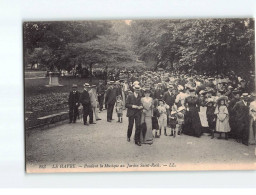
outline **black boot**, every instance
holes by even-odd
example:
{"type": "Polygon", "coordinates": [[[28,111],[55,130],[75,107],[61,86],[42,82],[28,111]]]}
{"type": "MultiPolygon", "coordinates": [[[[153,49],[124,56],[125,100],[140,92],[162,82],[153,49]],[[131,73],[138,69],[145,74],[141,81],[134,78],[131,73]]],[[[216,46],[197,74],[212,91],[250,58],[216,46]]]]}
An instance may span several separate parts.
{"type": "Polygon", "coordinates": [[[221,134],[220,132],[218,139],[221,139],[221,134]]]}
{"type": "Polygon", "coordinates": [[[165,127],[164,131],[164,135],[167,136],[166,129],[165,127]]]}
{"type": "Polygon", "coordinates": [[[171,130],[171,132],[170,136],[173,136],[173,130],[171,130]]]}
{"type": "Polygon", "coordinates": [[[175,130],[173,136],[175,139],[176,135],[176,131],[175,130]]]}
{"type": "Polygon", "coordinates": [[[120,117],[118,117],[118,121],[116,122],[120,122],[120,117]]]}
{"type": "Polygon", "coordinates": [[[120,123],[122,123],[122,116],[120,119],[120,123]]]}

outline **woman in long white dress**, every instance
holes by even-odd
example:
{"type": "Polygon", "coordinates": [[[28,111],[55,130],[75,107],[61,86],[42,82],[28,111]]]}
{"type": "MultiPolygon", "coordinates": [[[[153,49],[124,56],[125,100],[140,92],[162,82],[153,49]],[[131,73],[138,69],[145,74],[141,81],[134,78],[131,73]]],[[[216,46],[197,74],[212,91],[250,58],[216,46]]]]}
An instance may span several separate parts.
{"type": "Polygon", "coordinates": [[[153,100],[150,96],[150,90],[148,89],[146,89],[144,93],[145,95],[145,97],[141,98],[141,102],[143,107],[143,111],[141,117],[142,130],[141,133],[141,143],[146,144],[152,144],[153,142],[152,124],[152,108],[153,100]]]}

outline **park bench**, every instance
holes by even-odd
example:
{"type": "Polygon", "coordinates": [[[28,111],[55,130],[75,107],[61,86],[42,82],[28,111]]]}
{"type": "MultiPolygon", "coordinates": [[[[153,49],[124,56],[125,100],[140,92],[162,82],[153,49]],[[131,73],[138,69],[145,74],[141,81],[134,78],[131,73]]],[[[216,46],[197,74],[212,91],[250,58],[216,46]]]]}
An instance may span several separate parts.
{"type": "Polygon", "coordinates": [[[67,114],[69,113],[67,112],[61,112],[59,113],[53,114],[37,118],[40,122],[40,126],[43,128],[46,125],[48,125],[48,129],[50,124],[54,124],[54,123],[62,121],[62,117],[67,114]]]}

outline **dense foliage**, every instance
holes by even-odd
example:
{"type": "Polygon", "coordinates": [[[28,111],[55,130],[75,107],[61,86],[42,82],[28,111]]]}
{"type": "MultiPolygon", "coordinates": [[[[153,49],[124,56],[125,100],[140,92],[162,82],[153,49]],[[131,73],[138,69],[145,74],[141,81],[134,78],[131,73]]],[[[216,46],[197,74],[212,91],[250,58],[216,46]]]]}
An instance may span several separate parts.
{"type": "Polygon", "coordinates": [[[133,57],[127,49],[118,40],[118,34],[112,29],[113,25],[111,21],[82,21],[80,22],[30,22],[24,23],[24,46],[25,64],[30,64],[39,63],[44,65],[50,70],[70,70],[74,67],[84,65],[89,68],[94,64],[98,64],[102,63],[107,64],[133,61],[133,57]]]}
{"type": "Polygon", "coordinates": [[[58,69],[70,70],[77,65],[84,65],[90,68],[97,65],[101,67],[131,67],[155,69],[160,67],[174,71],[196,71],[200,73],[210,72],[219,74],[224,72],[226,73],[232,70],[240,74],[246,74],[254,70],[254,19],[184,19],[182,20],[135,20],[128,23],[125,21],[104,21],[50,22],[30,22],[24,23],[24,46],[25,64],[41,63],[46,66],[49,70],[58,69]]]}
{"type": "Polygon", "coordinates": [[[134,49],[141,59],[153,68],[161,67],[173,70],[183,70],[190,71],[195,70],[200,73],[211,72],[219,74],[223,72],[227,72],[231,70],[245,74],[254,69],[254,20],[250,19],[195,19],[193,20],[154,20],[142,21],[140,20],[131,22],[131,37],[132,35],[134,49]]]}

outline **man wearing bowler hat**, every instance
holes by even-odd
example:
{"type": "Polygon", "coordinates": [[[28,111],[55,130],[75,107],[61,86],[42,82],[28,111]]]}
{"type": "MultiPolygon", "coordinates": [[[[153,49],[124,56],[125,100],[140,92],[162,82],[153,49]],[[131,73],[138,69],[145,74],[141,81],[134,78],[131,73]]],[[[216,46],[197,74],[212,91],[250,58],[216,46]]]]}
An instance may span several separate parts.
{"type": "Polygon", "coordinates": [[[141,130],[140,126],[141,118],[141,113],[143,108],[141,102],[141,98],[140,91],[141,89],[139,85],[135,85],[134,88],[134,93],[129,94],[126,101],[127,115],[129,121],[127,135],[127,141],[130,142],[130,139],[132,132],[134,122],[135,120],[135,144],[139,146],[141,146],[140,139],[141,130]]]}
{"type": "Polygon", "coordinates": [[[79,99],[80,94],[79,93],[77,90],[77,86],[78,85],[74,84],[72,86],[72,91],[70,92],[68,101],[69,107],[69,123],[75,123],[78,115],[79,99]]]}
{"type": "Polygon", "coordinates": [[[92,124],[93,122],[93,113],[92,109],[91,104],[89,93],[88,90],[92,87],[87,83],[84,84],[84,89],[80,96],[80,99],[79,100],[83,107],[83,117],[84,125],[88,125],[87,120],[88,114],[89,116],[89,123],[92,124]]]}

